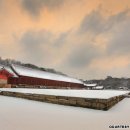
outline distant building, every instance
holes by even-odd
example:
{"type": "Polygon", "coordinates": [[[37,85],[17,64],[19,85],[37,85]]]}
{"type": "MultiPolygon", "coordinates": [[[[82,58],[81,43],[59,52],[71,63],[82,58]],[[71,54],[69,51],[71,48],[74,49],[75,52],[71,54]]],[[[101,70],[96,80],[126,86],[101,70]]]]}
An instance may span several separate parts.
{"type": "Polygon", "coordinates": [[[95,83],[90,84],[84,83],[84,85],[86,88],[87,89],[94,89],[92,88],[96,87],[97,84],[95,83]]]}
{"type": "Polygon", "coordinates": [[[86,88],[87,89],[97,90],[101,90],[105,88],[102,86],[97,86],[97,84],[96,83],[88,84],[84,83],[84,85],[86,88]]]}
{"type": "Polygon", "coordinates": [[[33,69],[26,67],[25,67],[18,65],[11,65],[11,67],[7,67],[1,66],[0,71],[0,81],[5,83],[0,87],[7,87],[5,86],[12,87],[19,87],[42,88],[57,88],[76,89],[80,89],[84,88],[84,85],[82,81],[71,77],[61,75],[48,72],[40,70],[33,69]]]}

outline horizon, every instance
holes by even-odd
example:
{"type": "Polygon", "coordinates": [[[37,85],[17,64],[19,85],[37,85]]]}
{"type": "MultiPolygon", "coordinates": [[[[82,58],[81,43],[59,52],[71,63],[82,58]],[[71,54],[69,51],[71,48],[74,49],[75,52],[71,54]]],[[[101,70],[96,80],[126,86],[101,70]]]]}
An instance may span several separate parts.
{"type": "Polygon", "coordinates": [[[0,43],[0,56],[4,59],[14,59],[20,61],[24,63],[28,63],[47,68],[52,68],[68,75],[74,77],[81,79],[89,80],[94,79],[104,79],[108,76],[117,77],[130,77],[130,54],[129,50],[130,46],[130,36],[129,38],[130,30],[130,0],[110,0],[106,1],[102,0],[90,0],[92,1],[84,0],[36,0],[7,0],[9,1],[0,0],[0,43]]]}

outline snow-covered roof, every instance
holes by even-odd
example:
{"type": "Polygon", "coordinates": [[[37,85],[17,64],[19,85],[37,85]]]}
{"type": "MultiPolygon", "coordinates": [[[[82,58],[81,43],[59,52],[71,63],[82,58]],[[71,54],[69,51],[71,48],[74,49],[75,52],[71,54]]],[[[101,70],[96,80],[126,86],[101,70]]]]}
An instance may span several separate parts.
{"type": "Polygon", "coordinates": [[[13,75],[14,77],[18,77],[17,76],[10,67],[2,65],[0,65],[0,70],[3,69],[7,70],[7,71],[13,75]]]}
{"type": "Polygon", "coordinates": [[[48,72],[40,70],[32,69],[30,68],[17,65],[14,65],[13,63],[12,67],[18,75],[23,76],[33,77],[45,79],[49,79],[53,80],[62,81],[76,83],[83,84],[82,81],[79,80],[74,78],[61,75],[48,72]]]}
{"type": "Polygon", "coordinates": [[[98,84],[94,83],[96,84],[88,84],[84,83],[85,86],[92,87],[94,87],[98,84]]]}

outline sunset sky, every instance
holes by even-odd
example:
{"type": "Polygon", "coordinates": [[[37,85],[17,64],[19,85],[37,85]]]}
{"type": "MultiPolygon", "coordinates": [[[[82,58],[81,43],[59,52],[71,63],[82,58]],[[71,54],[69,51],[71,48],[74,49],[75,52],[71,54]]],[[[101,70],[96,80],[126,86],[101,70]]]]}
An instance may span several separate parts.
{"type": "Polygon", "coordinates": [[[8,58],[15,59],[24,62],[36,64],[36,65],[48,68],[53,68],[74,77],[85,79],[97,79],[104,78],[109,75],[116,77],[130,77],[130,0],[0,0],[0,55],[3,59],[8,58]]]}

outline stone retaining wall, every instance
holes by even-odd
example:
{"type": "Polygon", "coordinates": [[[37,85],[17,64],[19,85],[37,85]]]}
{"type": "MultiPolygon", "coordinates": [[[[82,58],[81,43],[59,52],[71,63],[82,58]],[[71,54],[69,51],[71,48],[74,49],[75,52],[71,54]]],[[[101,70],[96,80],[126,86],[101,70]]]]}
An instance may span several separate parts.
{"type": "Polygon", "coordinates": [[[73,106],[89,108],[101,110],[107,110],[109,109],[117,103],[123,99],[124,99],[124,96],[122,95],[114,97],[107,99],[93,99],[85,98],[73,97],[57,96],[50,95],[36,94],[31,94],[15,92],[3,91],[2,92],[1,90],[0,95],[16,97],[28,99],[33,100],[45,102],[57,104],[59,104],[73,106]]]}

